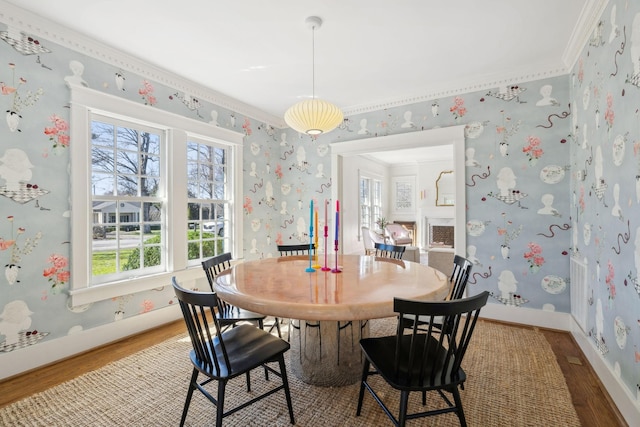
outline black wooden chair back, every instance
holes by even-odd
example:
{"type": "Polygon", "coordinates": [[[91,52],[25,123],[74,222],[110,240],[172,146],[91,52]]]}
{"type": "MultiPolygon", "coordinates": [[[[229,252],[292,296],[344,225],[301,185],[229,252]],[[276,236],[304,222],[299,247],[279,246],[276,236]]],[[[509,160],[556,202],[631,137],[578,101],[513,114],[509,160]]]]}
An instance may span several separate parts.
{"type": "Polygon", "coordinates": [[[311,250],[311,255],[315,255],[316,248],[314,244],[297,244],[295,245],[279,245],[277,246],[280,256],[288,256],[305,255],[309,255],[311,250]]]}
{"type": "Polygon", "coordinates": [[[228,252],[212,257],[202,261],[202,266],[213,292],[213,285],[215,277],[221,273],[221,272],[231,268],[232,256],[230,252],[228,252]]]}
{"type": "MultiPolygon", "coordinates": [[[[360,344],[365,356],[357,410],[357,416],[361,413],[365,388],[369,392],[397,426],[405,426],[405,420],[451,412],[456,412],[462,426],[466,425],[459,389],[467,379],[466,374],[461,366],[473,334],[481,308],[486,305],[489,293],[485,292],[468,298],[436,302],[407,300],[394,298],[394,311],[398,313],[398,326],[396,335],[392,336],[361,339],[360,344]],[[379,375],[393,388],[400,391],[400,407],[397,419],[385,405],[379,395],[368,381],[369,375],[379,375]],[[426,392],[437,391],[444,401],[446,407],[407,414],[409,394],[415,391],[426,392]],[[429,326],[425,329],[418,328],[416,323],[409,333],[403,326],[406,315],[412,318],[418,317],[427,319],[429,326]],[[443,318],[445,323],[451,327],[451,334],[443,334],[433,326],[436,322],[436,318],[443,318]],[[453,401],[444,393],[453,395],[453,401]]],[[[422,403],[426,404],[425,394],[422,403]]]]}
{"type": "MultiPolygon", "coordinates": [[[[216,276],[227,269],[231,267],[232,254],[228,252],[206,259],[201,263],[212,292],[215,292],[214,283],[216,276]]],[[[221,299],[218,300],[219,317],[231,319],[238,316],[240,313],[240,309],[232,305],[221,299]]],[[[264,316],[258,316],[260,317],[264,320],[264,316]]]]}
{"type": "Polygon", "coordinates": [[[193,347],[190,356],[193,368],[190,384],[183,410],[180,426],[184,426],[193,393],[197,389],[216,406],[216,426],[221,427],[223,418],[240,410],[255,402],[284,389],[291,424],[295,424],[283,353],[290,349],[289,343],[261,329],[245,324],[223,331],[222,326],[214,312],[218,304],[216,292],[201,292],[186,290],[179,285],[174,277],[172,281],[193,347]],[[270,387],[269,390],[231,409],[225,411],[224,404],[226,383],[239,375],[246,375],[247,391],[251,391],[250,371],[261,366],[266,370],[280,377],[282,381],[280,385],[270,387]],[[212,393],[205,386],[215,380],[218,385],[217,393],[212,393]],[[271,362],[279,362],[279,371],[266,364],[271,362]],[[201,373],[207,378],[199,383],[198,377],[201,373]]]}
{"type": "MultiPolygon", "coordinates": [[[[463,297],[472,267],[472,263],[464,257],[455,254],[454,259],[452,272],[449,280],[451,288],[446,300],[453,300],[460,299],[463,297]]],[[[434,319],[430,319],[423,317],[418,317],[417,322],[409,316],[405,316],[403,323],[404,328],[412,328],[415,322],[419,327],[424,328],[431,322],[435,321],[435,323],[431,323],[434,328],[450,333],[450,325],[445,326],[444,320],[441,316],[434,319]]]]}
{"type": "MultiPolygon", "coordinates": [[[[228,303],[221,298],[217,298],[217,316],[219,321],[223,328],[230,326],[235,326],[237,322],[246,321],[256,323],[260,328],[264,328],[266,316],[262,314],[243,309],[228,303]]],[[[215,292],[214,286],[215,278],[221,273],[231,267],[232,255],[228,252],[210,258],[205,260],[201,263],[212,292],[215,292]]],[[[281,335],[280,324],[276,321],[268,329],[269,333],[276,327],[279,338],[281,335]]]]}
{"type": "Polygon", "coordinates": [[[452,286],[451,292],[448,299],[459,299],[463,297],[473,264],[467,259],[458,255],[454,255],[453,267],[450,279],[452,286]]]}
{"type": "Polygon", "coordinates": [[[404,253],[406,248],[405,246],[380,243],[374,243],[375,251],[375,256],[379,257],[383,257],[395,259],[402,259],[404,253]]]}

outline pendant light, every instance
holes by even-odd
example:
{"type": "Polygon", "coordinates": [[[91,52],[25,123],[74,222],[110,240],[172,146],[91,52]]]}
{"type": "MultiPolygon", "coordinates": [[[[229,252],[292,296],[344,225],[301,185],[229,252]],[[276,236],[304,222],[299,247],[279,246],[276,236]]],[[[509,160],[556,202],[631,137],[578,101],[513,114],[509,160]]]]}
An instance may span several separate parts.
{"type": "Polygon", "coordinates": [[[321,26],[322,21],[319,17],[313,16],[308,18],[304,21],[312,30],[312,99],[308,99],[297,103],[291,107],[285,112],[284,119],[288,126],[297,131],[303,133],[310,135],[319,135],[331,131],[343,122],[343,113],[338,107],[328,102],[315,97],[315,30],[321,26]]]}

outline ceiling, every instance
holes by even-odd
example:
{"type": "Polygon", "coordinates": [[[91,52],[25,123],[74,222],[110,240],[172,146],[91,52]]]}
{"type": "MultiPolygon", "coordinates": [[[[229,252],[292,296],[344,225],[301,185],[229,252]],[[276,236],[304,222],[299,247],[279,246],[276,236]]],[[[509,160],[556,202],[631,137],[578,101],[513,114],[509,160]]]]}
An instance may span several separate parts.
{"type": "Polygon", "coordinates": [[[174,0],[58,0],[51,2],[36,0],[0,0],[20,7],[165,70],[174,73],[260,112],[275,125],[284,126],[283,115],[289,106],[312,95],[312,30],[304,23],[307,17],[315,15],[325,22],[315,33],[315,96],[337,104],[347,115],[450,95],[454,93],[506,85],[513,81],[524,81],[568,73],[588,36],[588,32],[607,0],[468,0],[446,1],[404,0],[322,0],[192,0],[179,2],[174,0]]]}
{"type": "Polygon", "coordinates": [[[410,164],[427,162],[428,161],[444,161],[453,159],[453,145],[438,145],[434,146],[411,148],[399,150],[394,150],[378,152],[372,152],[364,154],[362,156],[378,162],[390,165],[410,164]]]}

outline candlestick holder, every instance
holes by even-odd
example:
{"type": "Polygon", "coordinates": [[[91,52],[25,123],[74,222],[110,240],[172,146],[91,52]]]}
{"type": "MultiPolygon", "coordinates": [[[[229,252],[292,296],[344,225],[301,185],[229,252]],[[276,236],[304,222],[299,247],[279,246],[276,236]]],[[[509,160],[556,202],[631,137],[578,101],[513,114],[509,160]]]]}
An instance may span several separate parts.
{"type": "Polygon", "coordinates": [[[327,261],[328,253],[327,247],[328,237],[328,225],[325,224],[324,229],[324,267],[320,270],[324,271],[328,271],[332,270],[328,267],[327,261]]]}
{"type": "Polygon", "coordinates": [[[313,268],[317,270],[321,268],[322,267],[319,263],[318,261],[319,259],[318,255],[319,249],[317,242],[318,242],[316,238],[316,243],[314,249],[315,249],[313,257],[314,262],[312,266],[313,268]]]}
{"type": "Polygon", "coordinates": [[[312,266],[313,248],[313,226],[311,226],[310,229],[310,233],[309,254],[309,267],[304,270],[307,272],[315,272],[315,270],[312,266]]]}
{"type": "Polygon", "coordinates": [[[335,240],[334,244],[335,258],[335,268],[330,271],[333,273],[341,273],[342,271],[342,270],[338,268],[338,240],[335,240]]]}

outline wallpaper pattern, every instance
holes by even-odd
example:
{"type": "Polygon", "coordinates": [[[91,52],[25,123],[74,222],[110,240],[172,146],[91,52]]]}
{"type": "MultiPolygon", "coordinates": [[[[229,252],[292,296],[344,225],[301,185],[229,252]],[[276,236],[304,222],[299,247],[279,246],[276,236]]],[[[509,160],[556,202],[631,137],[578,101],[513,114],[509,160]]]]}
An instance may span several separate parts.
{"type": "Polygon", "coordinates": [[[466,125],[465,163],[467,256],[475,263],[468,290],[472,293],[491,291],[491,303],[567,313],[571,311],[569,267],[571,256],[587,265],[588,303],[587,332],[603,358],[640,402],[640,221],[634,220],[640,207],[639,112],[640,83],[640,6],[619,0],[611,2],[571,75],[515,84],[347,117],[339,129],[315,139],[272,127],[55,44],[0,24],[0,100],[7,119],[0,126],[0,259],[5,274],[0,279],[0,352],[8,352],[146,312],[175,303],[170,286],[80,307],[70,307],[68,295],[69,276],[70,203],[69,148],[69,95],[66,80],[171,112],[244,133],[244,244],[246,260],[276,255],[276,243],[308,242],[308,200],[321,203],[331,197],[330,143],[462,124],[466,125]]]}
{"type": "Polygon", "coordinates": [[[640,402],[640,278],[640,123],[639,119],[640,95],[640,6],[637,2],[611,1],[607,7],[578,60],[570,77],[572,112],[570,133],[572,177],[571,186],[572,256],[586,266],[587,332],[594,345],[613,371],[629,388],[633,396],[640,402]]]}

